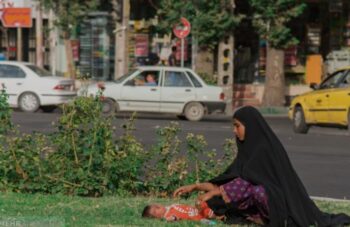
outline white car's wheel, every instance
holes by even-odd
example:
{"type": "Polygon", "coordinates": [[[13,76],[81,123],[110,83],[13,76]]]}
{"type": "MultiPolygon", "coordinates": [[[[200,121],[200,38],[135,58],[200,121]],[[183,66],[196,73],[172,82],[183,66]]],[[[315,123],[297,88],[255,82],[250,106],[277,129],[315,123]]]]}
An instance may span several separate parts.
{"type": "Polygon", "coordinates": [[[116,111],[116,103],[111,99],[107,98],[102,101],[102,113],[106,115],[111,115],[115,113],[116,111]]]}
{"type": "Polygon", "coordinates": [[[187,120],[192,121],[197,121],[201,120],[204,115],[204,108],[202,104],[197,102],[192,102],[188,104],[187,104],[184,111],[184,114],[187,119],[187,120]]]}
{"type": "Polygon", "coordinates": [[[299,133],[307,134],[305,133],[307,133],[309,129],[309,125],[307,125],[305,120],[304,113],[302,107],[298,106],[296,107],[295,107],[293,119],[294,132],[299,133]]]}
{"type": "Polygon", "coordinates": [[[33,112],[37,111],[40,105],[40,103],[39,98],[35,94],[30,92],[26,92],[21,95],[18,100],[18,105],[21,110],[25,112],[33,112]]]}

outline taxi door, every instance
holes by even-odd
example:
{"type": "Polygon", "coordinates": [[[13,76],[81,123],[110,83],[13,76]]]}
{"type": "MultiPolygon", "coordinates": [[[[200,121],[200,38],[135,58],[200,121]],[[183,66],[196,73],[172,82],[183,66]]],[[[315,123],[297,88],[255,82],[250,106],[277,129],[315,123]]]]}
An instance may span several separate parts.
{"type": "Polygon", "coordinates": [[[312,95],[306,101],[308,104],[310,113],[312,117],[311,122],[318,123],[331,123],[331,106],[333,105],[335,96],[332,95],[338,86],[339,82],[344,78],[344,74],[348,72],[347,70],[340,70],[330,75],[327,79],[322,82],[318,90],[314,91],[312,95]]]}
{"type": "Polygon", "coordinates": [[[348,70],[344,75],[344,76],[338,84],[337,88],[332,91],[329,95],[329,105],[330,123],[345,125],[347,125],[348,117],[348,111],[350,108],[350,73],[348,70]]]}

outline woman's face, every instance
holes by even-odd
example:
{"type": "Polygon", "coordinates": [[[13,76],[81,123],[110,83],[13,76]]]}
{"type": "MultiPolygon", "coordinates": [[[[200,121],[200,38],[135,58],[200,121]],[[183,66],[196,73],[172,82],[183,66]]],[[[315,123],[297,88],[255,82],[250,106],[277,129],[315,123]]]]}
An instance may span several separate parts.
{"type": "Polygon", "coordinates": [[[245,135],[245,126],[238,120],[234,118],[233,121],[233,131],[236,136],[240,141],[244,141],[245,135]]]}

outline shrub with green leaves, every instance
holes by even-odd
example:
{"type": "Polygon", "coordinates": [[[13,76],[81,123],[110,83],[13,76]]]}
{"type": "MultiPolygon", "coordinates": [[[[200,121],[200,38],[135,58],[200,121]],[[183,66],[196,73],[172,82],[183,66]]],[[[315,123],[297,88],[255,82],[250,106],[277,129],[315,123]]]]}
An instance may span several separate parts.
{"type": "Polygon", "coordinates": [[[12,129],[11,136],[4,136],[0,148],[0,191],[10,191],[30,193],[59,193],[71,195],[90,196],[96,197],[104,195],[121,195],[154,194],[160,196],[169,196],[178,186],[207,180],[222,171],[232,160],[234,148],[234,141],[227,141],[224,157],[217,157],[216,152],[207,150],[205,138],[200,135],[188,134],[184,143],[179,138],[180,129],[178,124],[173,122],[166,126],[157,130],[158,142],[148,151],[137,139],[133,134],[135,127],[135,114],[123,126],[124,131],[119,138],[115,138],[115,128],[112,124],[112,117],[103,116],[101,103],[99,95],[95,97],[79,97],[62,107],[63,113],[55,125],[57,129],[54,133],[47,135],[38,133],[26,135],[12,129]]]}
{"type": "Polygon", "coordinates": [[[1,124],[0,131],[0,135],[5,133],[9,131],[12,127],[11,118],[11,110],[8,101],[9,96],[8,95],[6,92],[6,89],[3,84],[1,84],[0,91],[0,126],[1,124]]]}
{"type": "Polygon", "coordinates": [[[235,153],[234,142],[231,140],[227,140],[224,146],[224,155],[221,157],[218,156],[215,150],[207,150],[207,143],[202,135],[195,135],[191,133],[187,135],[185,143],[181,142],[178,136],[180,129],[178,123],[172,122],[169,126],[157,129],[158,142],[151,151],[152,161],[153,162],[146,167],[145,183],[151,192],[159,196],[169,196],[177,188],[183,185],[204,182],[208,180],[223,171],[233,159],[235,153]]]}

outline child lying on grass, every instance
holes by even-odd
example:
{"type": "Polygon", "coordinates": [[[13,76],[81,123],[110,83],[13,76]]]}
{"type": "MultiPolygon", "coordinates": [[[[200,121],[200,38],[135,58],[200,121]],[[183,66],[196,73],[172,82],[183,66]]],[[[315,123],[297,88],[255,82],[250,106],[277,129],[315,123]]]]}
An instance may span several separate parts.
{"type": "Polygon", "coordinates": [[[165,206],[160,204],[152,204],[145,207],[142,213],[142,217],[148,218],[152,218],[163,219],[167,221],[175,221],[184,220],[199,221],[211,224],[216,224],[208,220],[217,218],[214,213],[208,206],[206,202],[200,202],[196,207],[188,205],[182,204],[174,204],[169,206],[165,206]]]}

